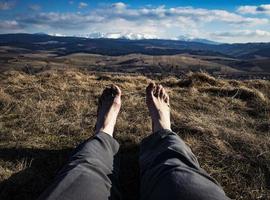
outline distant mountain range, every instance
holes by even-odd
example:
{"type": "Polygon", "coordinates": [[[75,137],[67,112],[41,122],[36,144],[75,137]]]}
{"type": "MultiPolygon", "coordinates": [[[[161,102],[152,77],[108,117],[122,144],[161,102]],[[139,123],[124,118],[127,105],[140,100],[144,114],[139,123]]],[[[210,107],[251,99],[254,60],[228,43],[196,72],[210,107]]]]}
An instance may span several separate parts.
{"type": "Polygon", "coordinates": [[[106,39],[126,39],[133,40],[150,39],[159,39],[154,36],[145,34],[127,33],[126,34],[118,33],[105,33],[95,32],[93,33],[92,33],[84,35],[75,35],[75,37],[77,36],[82,37],[94,39],[98,39],[102,38],[106,39]]]}
{"type": "MultiPolygon", "coordinates": [[[[209,72],[227,72],[235,73],[235,71],[241,72],[270,73],[270,43],[223,44],[215,43],[215,42],[202,39],[181,37],[176,40],[147,39],[142,35],[131,35],[123,37],[120,35],[103,35],[98,33],[87,37],[54,36],[43,33],[38,33],[34,34],[0,34],[0,51],[4,55],[0,61],[2,68],[8,68],[13,61],[14,66],[20,64],[15,62],[16,58],[6,62],[15,55],[19,55],[17,59],[22,59],[26,56],[27,57],[44,55],[48,54],[52,56],[51,58],[44,58],[47,63],[46,59],[61,60],[63,57],[68,58],[72,58],[76,55],[85,55],[92,56],[89,61],[90,63],[97,58],[97,63],[88,69],[97,70],[95,66],[104,66],[99,62],[105,64],[109,71],[119,70],[117,71],[124,71],[161,72],[172,72],[177,73],[182,70],[194,70],[203,69],[209,72]],[[104,60],[99,60],[100,56],[92,54],[100,54],[104,60]],[[119,63],[115,61],[117,55],[119,63]]],[[[76,66],[80,66],[80,59],[79,57],[76,66]]],[[[70,60],[67,62],[74,62],[70,60]]]]}
{"type": "Polygon", "coordinates": [[[197,38],[186,36],[180,36],[176,38],[178,39],[177,40],[181,41],[192,42],[196,42],[200,43],[209,44],[216,45],[221,44],[221,43],[214,41],[201,38],[197,38]]]}
{"type": "MultiPolygon", "coordinates": [[[[110,33],[92,32],[94,33],[78,35],[73,35],[73,37],[87,38],[94,39],[119,39],[136,40],[155,39],[161,39],[157,37],[152,35],[146,34],[128,33],[125,34],[121,33],[110,33]]],[[[175,38],[172,40],[181,41],[192,42],[196,42],[208,44],[212,44],[216,45],[217,44],[221,44],[221,43],[214,41],[209,40],[202,38],[197,38],[186,36],[179,36],[175,38]]],[[[41,35],[62,36],[64,35],[52,34],[40,33],[36,33],[34,34],[41,35]]]]}
{"type": "Polygon", "coordinates": [[[38,33],[36,34],[0,34],[0,46],[14,46],[31,50],[47,50],[54,51],[60,55],[64,55],[77,52],[93,53],[107,55],[124,55],[134,53],[138,53],[150,55],[171,55],[187,53],[195,55],[214,56],[220,56],[241,59],[270,58],[270,43],[257,43],[235,44],[220,44],[209,40],[192,38],[180,37],[176,40],[147,39],[147,36],[143,35],[127,35],[124,37],[120,35],[102,35],[101,33],[97,33],[89,35],[88,38],[82,37],[52,36],[44,33],[38,33]]]}

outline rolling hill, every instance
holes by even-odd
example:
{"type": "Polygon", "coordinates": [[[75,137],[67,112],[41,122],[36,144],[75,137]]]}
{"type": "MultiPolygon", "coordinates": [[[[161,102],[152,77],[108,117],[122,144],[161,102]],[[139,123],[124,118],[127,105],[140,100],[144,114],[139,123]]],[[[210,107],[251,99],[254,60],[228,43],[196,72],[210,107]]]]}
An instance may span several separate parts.
{"type": "Polygon", "coordinates": [[[204,70],[210,73],[232,73],[237,72],[248,73],[270,73],[269,61],[270,59],[270,43],[225,44],[215,44],[191,41],[145,39],[139,40],[117,39],[108,39],[104,38],[96,39],[76,37],[59,37],[42,34],[1,34],[0,39],[1,63],[0,70],[18,66],[21,68],[30,65],[36,66],[35,62],[39,64],[40,69],[48,66],[52,68],[56,66],[60,67],[62,63],[68,63],[73,66],[82,67],[88,70],[149,73],[147,72],[160,73],[177,73],[184,72],[189,70],[194,71],[204,70]],[[79,54],[84,55],[82,60],[89,60],[82,62],[78,60],[79,54]],[[30,60],[26,61],[27,57],[30,60]]]}

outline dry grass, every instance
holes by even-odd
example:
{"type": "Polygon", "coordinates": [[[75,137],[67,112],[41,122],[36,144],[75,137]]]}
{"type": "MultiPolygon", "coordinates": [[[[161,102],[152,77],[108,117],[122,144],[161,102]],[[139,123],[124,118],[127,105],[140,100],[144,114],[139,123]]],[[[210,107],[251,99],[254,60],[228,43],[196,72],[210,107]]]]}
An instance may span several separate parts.
{"type": "Polygon", "coordinates": [[[27,51],[24,49],[19,49],[15,47],[0,47],[0,61],[1,65],[0,70],[1,72],[12,69],[17,70],[21,70],[32,74],[46,70],[53,69],[78,68],[84,69],[90,71],[114,72],[135,73],[139,72],[142,73],[172,73],[177,74],[191,70],[198,71],[202,69],[213,72],[230,73],[241,72],[237,69],[229,66],[227,62],[235,62],[235,60],[223,57],[199,56],[186,54],[170,55],[155,55],[132,54],[117,56],[109,56],[96,54],[80,53],[76,53],[63,56],[57,56],[55,51],[27,51]],[[220,59],[220,63],[215,62],[220,59]]]}
{"type": "MultiPolygon", "coordinates": [[[[85,139],[92,135],[96,116],[97,99],[101,92],[103,87],[112,83],[118,84],[123,91],[123,106],[116,127],[116,137],[122,145],[121,153],[122,165],[122,182],[125,199],[136,199],[138,195],[138,143],[151,132],[150,120],[145,104],[144,90],[150,79],[142,76],[93,75],[75,70],[67,71],[46,71],[35,75],[31,75],[15,71],[6,72],[0,75],[0,181],[0,199],[35,199],[51,182],[56,172],[63,164],[72,148],[85,139]]],[[[156,81],[166,86],[171,97],[173,130],[179,134],[191,147],[198,158],[203,168],[221,183],[229,197],[236,199],[252,200],[257,199],[270,199],[270,82],[257,80],[244,82],[236,81],[218,80],[204,73],[189,74],[185,81],[172,77],[156,81]]]]}

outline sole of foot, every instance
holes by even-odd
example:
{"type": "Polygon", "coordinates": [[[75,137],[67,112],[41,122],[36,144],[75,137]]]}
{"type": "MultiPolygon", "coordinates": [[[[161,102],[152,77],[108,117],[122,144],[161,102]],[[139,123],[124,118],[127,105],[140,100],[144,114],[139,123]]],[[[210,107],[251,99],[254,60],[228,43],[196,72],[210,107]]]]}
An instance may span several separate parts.
{"type": "Polygon", "coordinates": [[[95,128],[95,133],[104,132],[112,136],[113,138],[113,133],[117,118],[118,115],[121,107],[121,92],[120,88],[116,85],[115,86],[114,84],[109,87],[107,87],[104,89],[99,101],[97,113],[97,120],[95,128]]]}

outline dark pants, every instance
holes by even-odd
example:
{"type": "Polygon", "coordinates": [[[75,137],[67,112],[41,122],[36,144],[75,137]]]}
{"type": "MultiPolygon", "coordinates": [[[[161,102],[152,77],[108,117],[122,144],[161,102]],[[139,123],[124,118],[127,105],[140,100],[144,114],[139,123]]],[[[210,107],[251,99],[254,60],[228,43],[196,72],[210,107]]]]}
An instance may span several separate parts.
{"type": "MultiPolygon", "coordinates": [[[[141,187],[140,196],[140,200],[220,200],[229,199],[216,181],[207,174],[204,170],[200,168],[198,161],[190,149],[178,135],[168,130],[164,130],[155,133],[144,139],[141,144],[140,155],[141,187]]],[[[119,145],[117,141],[106,133],[101,132],[78,146],[68,163],[59,173],[54,183],[41,195],[40,199],[55,200],[83,200],[90,199],[92,200],[121,199],[121,194],[119,184],[119,161],[116,155],[119,149],[119,145]]]]}

